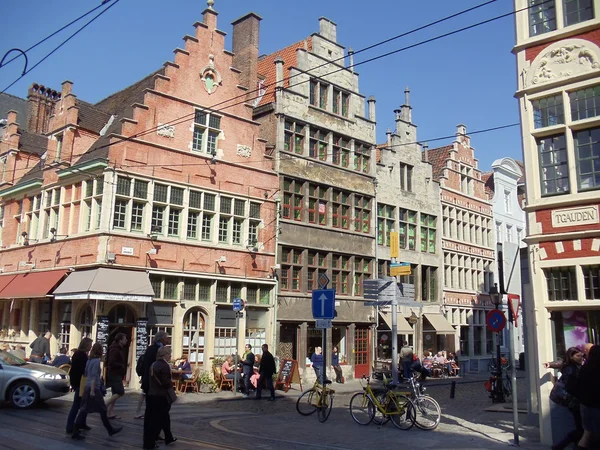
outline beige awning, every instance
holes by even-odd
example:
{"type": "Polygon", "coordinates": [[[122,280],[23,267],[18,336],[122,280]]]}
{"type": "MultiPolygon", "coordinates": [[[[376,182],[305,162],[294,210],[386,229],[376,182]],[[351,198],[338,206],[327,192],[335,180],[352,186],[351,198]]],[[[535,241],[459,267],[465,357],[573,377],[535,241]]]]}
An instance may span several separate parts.
{"type": "Polygon", "coordinates": [[[433,330],[429,330],[425,327],[424,331],[434,331],[438,334],[455,334],[456,330],[455,329],[446,318],[445,316],[439,313],[424,313],[424,317],[430,324],[433,330]]]}
{"type": "Polygon", "coordinates": [[[151,302],[154,296],[154,292],[149,280],[148,274],[144,271],[104,268],[86,270],[72,273],[54,290],[54,299],[59,300],[86,300],[90,299],[118,301],[151,302]]]}
{"type": "MultiPolygon", "coordinates": [[[[397,319],[397,334],[413,334],[413,329],[403,316],[400,314],[398,314],[397,319]]],[[[380,311],[380,316],[390,329],[392,329],[392,315],[391,311],[387,312],[380,311]]]]}

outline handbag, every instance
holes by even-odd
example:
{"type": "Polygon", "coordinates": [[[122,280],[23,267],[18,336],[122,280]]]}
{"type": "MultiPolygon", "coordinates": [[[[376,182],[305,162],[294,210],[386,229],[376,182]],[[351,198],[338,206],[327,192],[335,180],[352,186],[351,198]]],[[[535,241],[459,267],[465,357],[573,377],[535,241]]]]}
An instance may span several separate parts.
{"type": "MultiPolygon", "coordinates": [[[[169,405],[173,404],[177,400],[177,396],[175,391],[173,387],[171,386],[166,389],[166,399],[169,405]]],[[[151,366],[150,370],[151,374],[155,379],[159,385],[160,387],[160,381],[153,371],[153,366],[151,366]]]]}
{"type": "Polygon", "coordinates": [[[81,378],[80,382],[79,391],[79,396],[82,398],[84,395],[85,387],[87,380],[87,378],[84,374],[81,378]]]}
{"type": "Polygon", "coordinates": [[[552,389],[550,393],[550,400],[557,404],[568,408],[572,406],[575,400],[573,396],[567,392],[565,384],[562,376],[555,384],[552,389]]]}

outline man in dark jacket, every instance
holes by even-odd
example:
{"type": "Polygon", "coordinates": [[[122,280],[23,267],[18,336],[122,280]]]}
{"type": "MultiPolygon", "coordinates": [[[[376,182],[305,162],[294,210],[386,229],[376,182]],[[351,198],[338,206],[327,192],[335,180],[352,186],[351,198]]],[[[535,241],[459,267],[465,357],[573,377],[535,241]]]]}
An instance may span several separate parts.
{"type": "Polygon", "coordinates": [[[243,356],[242,367],[243,377],[244,375],[245,392],[243,396],[245,398],[249,397],[249,394],[251,386],[251,377],[254,371],[255,355],[251,352],[252,347],[250,344],[246,344],[245,349],[246,350],[243,356]]]}
{"type": "Polygon", "coordinates": [[[262,355],[259,367],[259,378],[257,384],[256,398],[261,400],[261,394],[264,380],[266,380],[267,387],[270,391],[271,395],[269,399],[271,401],[275,399],[275,392],[273,384],[273,376],[276,372],[276,367],[273,355],[268,350],[268,344],[262,344],[262,355]]]}
{"type": "Polygon", "coordinates": [[[154,335],[153,344],[148,347],[144,355],[143,360],[142,381],[141,385],[143,393],[147,395],[149,387],[150,368],[157,358],[157,353],[160,348],[168,344],[168,334],[164,331],[159,331],[154,335]]]}
{"type": "Polygon", "coordinates": [[[112,395],[106,403],[107,409],[107,414],[109,418],[119,418],[113,413],[115,402],[125,394],[123,380],[126,376],[127,362],[124,352],[124,349],[127,344],[127,336],[123,333],[117,333],[114,340],[108,350],[106,358],[107,362],[106,385],[111,388],[112,395]]]}
{"type": "Polygon", "coordinates": [[[50,340],[52,337],[52,333],[48,331],[44,336],[41,336],[35,339],[30,345],[31,350],[30,361],[36,363],[44,363],[51,359],[50,346],[50,340]]]}

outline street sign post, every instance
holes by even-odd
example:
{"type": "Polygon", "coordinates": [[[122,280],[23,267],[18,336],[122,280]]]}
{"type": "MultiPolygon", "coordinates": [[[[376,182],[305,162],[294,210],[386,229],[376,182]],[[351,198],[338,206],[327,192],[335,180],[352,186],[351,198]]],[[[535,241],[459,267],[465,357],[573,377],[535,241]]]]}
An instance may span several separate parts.
{"type": "Polygon", "coordinates": [[[321,289],[312,291],[312,308],[313,318],[318,319],[333,319],[335,315],[335,289],[321,289]]]}
{"type": "MultiPolygon", "coordinates": [[[[239,320],[243,313],[241,312],[244,308],[245,304],[244,300],[241,298],[233,298],[233,311],[235,312],[236,324],[236,343],[235,362],[235,366],[237,369],[238,363],[239,336],[239,320]]],[[[234,385],[233,394],[237,393],[238,377],[234,377],[234,385]]]]}
{"type": "Polygon", "coordinates": [[[245,303],[243,299],[241,298],[235,298],[233,301],[233,310],[234,312],[238,312],[243,310],[245,305],[243,304],[245,303]]]}
{"type": "Polygon", "coordinates": [[[410,275],[411,273],[411,267],[410,263],[404,262],[392,262],[390,265],[390,275],[393,276],[399,276],[410,275]]]}
{"type": "Polygon", "coordinates": [[[329,319],[316,319],[315,322],[315,328],[318,329],[328,329],[332,328],[332,321],[329,319]]]}

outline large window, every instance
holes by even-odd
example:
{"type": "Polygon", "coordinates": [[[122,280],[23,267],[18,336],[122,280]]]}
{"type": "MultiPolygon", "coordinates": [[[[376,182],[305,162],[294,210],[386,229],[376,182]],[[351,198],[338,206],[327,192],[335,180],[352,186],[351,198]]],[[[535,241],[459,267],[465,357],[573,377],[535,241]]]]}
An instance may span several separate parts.
{"type": "Polygon", "coordinates": [[[282,250],[281,263],[281,274],[280,287],[282,291],[300,291],[300,281],[302,269],[302,252],[298,249],[285,248],[282,250]]]}
{"type": "Polygon", "coordinates": [[[338,165],[345,168],[349,167],[350,155],[350,140],[342,136],[334,134],[333,149],[332,160],[333,164],[338,165]]]}
{"type": "Polygon", "coordinates": [[[327,98],[329,87],[329,85],[321,81],[315,80],[310,80],[310,96],[309,100],[311,105],[318,107],[322,109],[327,109],[327,98]]]}
{"type": "Polygon", "coordinates": [[[593,0],[563,0],[563,8],[564,26],[567,26],[589,20],[594,17],[593,4],[593,0]]]}
{"type": "Polygon", "coordinates": [[[354,230],[359,232],[368,233],[370,232],[370,224],[371,220],[370,209],[370,198],[356,194],[354,194],[354,211],[355,225],[354,230]]]}
{"type": "Polygon", "coordinates": [[[433,302],[437,301],[437,271],[436,267],[426,266],[421,266],[421,300],[425,302],[433,302]]]}
{"type": "Polygon", "coordinates": [[[536,139],[537,143],[540,163],[541,181],[541,185],[542,195],[551,195],[569,193],[568,166],[566,144],[564,134],[536,139]]]}
{"type": "Polygon", "coordinates": [[[577,291],[575,267],[557,267],[559,268],[544,269],[544,273],[547,281],[548,300],[551,301],[577,300],[577,291]]]}
{"type": "Polygon", "coordinates": [[[221,117],[212,113],[209,113],[205,111],[196,110],[194,120],[194,131],[192,145],[192,150],[197,152],[204,153],[211,155],[216,155],[217,142],[220,132],[220,125],[221,117]]]}
{"type": "Polygon", "coordinates": [[[401,249],[416,250],[416,242],[417,212],[401,208],[399,212],[399,245],[401,249]]]}
{"type": "Polygon", "coordinates": [[[582,120],[600,115],[600,86],[594,86],[569,93],[570,107],[572,119],[574,121],[582,120]]]}
{"type": "Polygon", "coordinates": [[[429,215],[421,213],[420,233],[421,243],[421,252],[435,253],[436,249],[436,217],[432,215],[429,215]]]}
{"type": "Polygon", "coordinates": [[[332,109],[333,113],[341,115],[348,118],[349,108],[350,94],[347,93],[336,88],[333,88],[333,100],[332,109]]]}
{"type": "Polygon", "coordinates": [[[319,276],[326,273],[328,268],[327,265],[327,252],[322,252],[308,251],[307,256],[307,292],[318,289],[319,288],[318,284],[319,276]]]}
{"type": "Polygon", "coordinates": [[[581,191],[586,190],[597,189],[600,185],[600,128],[595,128],[574,132],[574,141],[577,164],[578,182],[578,189],[581,191]]]}
{"type": "Polygon", "coordinates": [[[372,278],[371,274],[372,268],[372,260],[367,258],[361,258],[355,255],[354,260],[354,296],[363,296],[363,285],[364,281],[372,278]]]}
{"type": "Polygon", "coordinates": [[[175,187],[156,183],[154,186],[154,199],[152,207],[151,224],[151,233],[176,237],[180,236],[184,188],[175,187]]]}
{"type": "Polygon", "coordinates": [[[327,157],[327,147],[328,149],[327,133],[326,131],[311,127],[310,129],[309,156],[312,158],[318,159],[322,161],[326,161],[327,157]]]}
{"type": "Polygon", "coordinates": [[[534,36],[555,30],[557,26],[556,21],[556,13],[554,1],[542,0],[529,0],[529,28],[530,36],[534,36]]]}
{"type": "Polygon", "coordinates": [[[350,295],[349,287],[351,272],[350,261],[350,257],[346,255],[342,255],[332,254],[332,281],[333,287],[338,294],[350,295]]]}
{"type": "Polygon", "coordinates": [[[354,161],[354,170],[365,173],[369,173],[370,169],[370,146],[366,144],[357,142],[355,140],[354,161]]]}
{"type": "Polygon", "coordinates": [[[282,218],[291,219],[299,221],[302,221],[302,214],[304,198],[303,195],[303,182],[284,177],[284,195],[282,211],[282,218]]]}
{"type": "Polygon", "coordinates": [[[377,208],[377,236],[378,244],[381,245],[390,246],[390,232],[395,230],[395,207],[390,205],[378,204],[377,208]]]}
{"type": "Polygon", "coordinates": [[[586,300],[600,300],[600,266],[596,265],[594,266],[583,266],[582,268],[584,277],[585,295],[586,300]]]}
{"type": "Polygon", "coordinates": [[[284,127],[285,129],[284,146],[284,150],[287,151],[294,152],[298,154],[303,154],[304,150],[304,125],[291,121],[287,120],[286,119],[284,127]]]}
{"type": "Polygon", "coordinates": [[[532,101],[534,121],[534,126],[536,129],[564,123],[564,111],[562,94],[555,95],[532,101]]]}
{"type": "Polygon", "coordinates": [[[350,194],[344,191],[333,189],[332,196],[332,226],[335,228],[350,229],[350,213],[351,209],[350,200],[350,194]]]}
{"type": "Polygon", "coordinates": [[[324,187],[310,183],[309,184],[309,194],[308,217],[309,223],[313,223],[324,226],[327,226],[327,208],[328,204],[327,197],[327,191],[324,187]]]}

